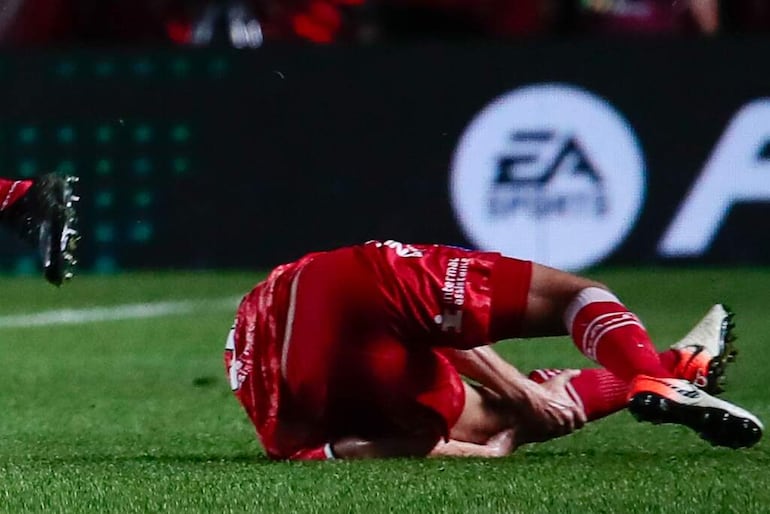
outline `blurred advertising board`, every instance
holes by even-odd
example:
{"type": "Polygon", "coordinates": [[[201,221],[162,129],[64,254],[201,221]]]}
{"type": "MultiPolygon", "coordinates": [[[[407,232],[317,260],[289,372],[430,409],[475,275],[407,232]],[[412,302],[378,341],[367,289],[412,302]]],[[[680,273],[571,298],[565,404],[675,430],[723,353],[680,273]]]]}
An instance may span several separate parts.
{"type": "MultiPolygon", "coordinates": [[[[103,273],[126,268],[267,267],[311,251],[373,239],[444,243],[494,250],[573,270],[604,264],[663,264],[667,263],[770,264],[770,228],[770,76],[761,69],[770,41],[714,40],[524,42],[506,45],[437,45],[347,48],[266,48],[253,52],[160,52],[144,51],[0,54],[0,158],[5,175],[29,176],[55,169],[81,175],[83,242],[81,260],[85,269],[103,273]]],[[[0,261],[3,271],[27,272],[35,267],[33,256],[4,234],[0,261]]]]}

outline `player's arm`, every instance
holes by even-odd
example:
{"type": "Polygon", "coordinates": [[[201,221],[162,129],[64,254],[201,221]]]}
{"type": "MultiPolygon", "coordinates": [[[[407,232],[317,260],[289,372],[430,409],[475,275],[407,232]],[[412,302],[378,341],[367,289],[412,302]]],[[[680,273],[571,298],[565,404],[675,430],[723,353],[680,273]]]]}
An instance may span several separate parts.
{"type": "Polygon", "coordinates": [[[429,454],[440,439],[440,435],[427,433],[401,436],[393,436],[374,439],[366,439],[358,437],[348,437],[340,439],[331,445],[336,458],[347,459],[387,458],[406,457],[423,457],[429,454]]]}
{"type": "Polygon", "coordinates": [[[450,362],[460,374],[477,382],[502,396],[516,403],[526,402],[527,394],[531,388],[532,382],[512,365],[505,360],[489,346],[480,346],[466,350],[462,350],[451,348],[442,348],[438,349],[450,362]]]}
{"type": "Polygon", "coordinates": [[[488,458],[508,456],[513,451],[513,430],[507,430],[493,437],[485,444],[477,444],[454,440],[445,440],[426,434],[417,434],[412,436],[394,437],[386,437],[378,439],[366,439],[355,437],[343,438],[327,446],[324,452],[326,458],[355,459],[390,458],[401,457],[471,457],[488,458]]]}
{"type": "Polygon", "coordinates": [[[343,459],[389,458],[404,457],[423,457],[429,454],[434,448],[442,437],[438,430],[425,429],[409,434],[387,436],[375,439],[370,439],[352,436],[344,437],[321,446],[302,449],[289,456],[289,460],[320,460],[343,459]]]}
{"type": "Polygon", "coordinates": [[[505,430],[489,439],[485,445],[450,439],[445,441],[439,434],[428,432],[399,436],[384,437],[376,439],[366,439],[358,437],[346,437],[319,447],[301,450],[291,455],[290,460],[369,459],[407,457],[471,457],[488,458],[508,456],[514,450],[514,430],[505,430]]]}
{"type": "Polygon", "coordinates": [[[510,429],[501,432],[493,437],[485,444],[478,444],[451,439],[447,441],[440,440],[430,453],[429,456],[434,457],[440,457],[444,456],[455,457],[474,457],[493,458],[504,457],[510,454],[515,449],[514,442],[514,431],[510,429]]]}
{"type": "Polygon", "coordinates": [[[364,459],[410,457],[423,457],[430,454],[433,449],[439,445],[440,436],[431,436],[421,435],[398,437],[385,437],[377,439],[366,439],[358,437],[346,437],[319,447],[300,450],[289,456],[290,460],[321,460],[344,459],[364,459]]]}
{"type": "Polygon", "coordinates": [[[440,349],[460,374],[477,382],[512,402],[517,407],[524,411],[527,415],[540,422],[544,433],[554,436],[563,435],[583,426],[586,421],[585,414],[571,399],[566,390],[566,383],[579,372],[565,372],[541,385],[530,380],[489,346],[481,346],[466,350],[444,348],[440,349]]]}

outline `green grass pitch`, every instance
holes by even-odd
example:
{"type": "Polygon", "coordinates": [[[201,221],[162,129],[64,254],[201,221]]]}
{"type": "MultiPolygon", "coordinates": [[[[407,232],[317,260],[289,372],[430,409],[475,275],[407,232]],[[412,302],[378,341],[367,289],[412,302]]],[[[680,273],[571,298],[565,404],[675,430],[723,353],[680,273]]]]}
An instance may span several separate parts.
{"type": "MultiPolygon", "coordinates": [[[[75,309],[177,300],[229,298],[245,293],[260,276],[247,273],[145,273],[104,277],[82,276],[58,291],[38,279],[3,279],[4,294],[0,300],[0,512],[365,512],[520,512],[529,514],[551,512],[770,512],[770,441],[766,440],[753,449],[740,451],[713,448],[683,427],[639,425],[625,411],[565,438],[524,448],[503,460],[414,460],[313,463],[274,463],[264,459],[251,427],[227,387],[221,361],[224,339],[233,317],[232,308],[218,304],[152,318],[27,327],[9,326],[10,316],[56,309],[75,309]]],[[[750,409],[770,422],[770,389],[766,378],[770,372],[770,270],[752,269],[601,270],[590,274],[608,283],[641,316],[660,348],[679,337],[716,301],[726,301],[737,313],[740,356],[729,371],[726,397],[750,409]]],[[[522,369],[543,366],[579,366],[588,364],[566,338],[503,343],[497,348],[522,369]]]]}

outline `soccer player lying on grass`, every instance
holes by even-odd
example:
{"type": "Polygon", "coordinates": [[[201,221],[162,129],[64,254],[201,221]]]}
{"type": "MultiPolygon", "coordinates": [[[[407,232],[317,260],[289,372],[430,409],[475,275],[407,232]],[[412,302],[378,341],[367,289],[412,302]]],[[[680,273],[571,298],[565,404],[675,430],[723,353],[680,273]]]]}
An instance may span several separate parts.
{"type": "Polygon", "coordinates": [[[35,179],[17,180],[0,177],[0,224],[11,230],[22,239],[38,248],[44,268],[45,278],[51,283],[58,286],[72,276],[72,268],[76,263],[74,256],[78,235],[74,227],[76,216],[74,204],[80,199],[73,194],[72,187],[78,178],[51,173],[35,179]]]}
{"type": "Polygon", "coordinates": [[[659,355],[640,321],[601,283],[537,264],[500,255],[437,245],[408,245],[392,241],[370,243],[307,255],[292,263],[280,266],[243,298],[226,344],[225,363],[231,387],[250,418],[269,457],[279,459],[361,458],[434,455],[487,456],[506,455],[518,445],[568,434],[588,421],[627,407],[638,420],[686,425],[713,444],[734,447],[752,446],[761,438],[763,425],[748,411],[715,397],[724,365],[733,352],[729,344],[730,317],[723,307],[717,305],[681,343],[659,355]],[[542,370],[527,377],[496,354],[487,344],[509,338],[563,335],[569,333],[581,352],[601,365],[603,369],[558,372],[542,370]],[[477,387],[464,384],[461,375],[481,384],[477,387]]]}

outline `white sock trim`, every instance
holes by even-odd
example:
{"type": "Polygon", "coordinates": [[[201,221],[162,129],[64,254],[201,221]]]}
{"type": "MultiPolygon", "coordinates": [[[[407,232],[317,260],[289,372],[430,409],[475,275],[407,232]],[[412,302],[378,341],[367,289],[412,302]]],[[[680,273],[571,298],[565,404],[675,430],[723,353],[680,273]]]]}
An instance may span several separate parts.
{"type": "Polygon", "coordinates": [[[597,287],[589,287],[580,291],[572,300],[565,311],[563,319],[568,332],[572,335],[572,328],[574,320],[580,310],[587,305],[594,302],[614,302],[622,305],[622,302],[612,293],[604,289],[597,287]]]}

